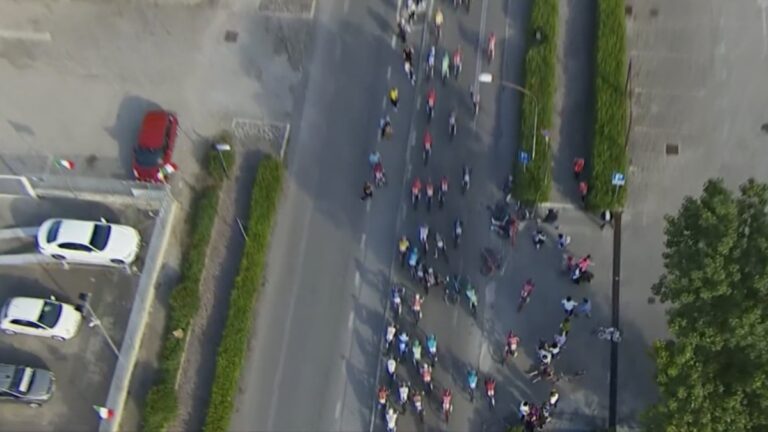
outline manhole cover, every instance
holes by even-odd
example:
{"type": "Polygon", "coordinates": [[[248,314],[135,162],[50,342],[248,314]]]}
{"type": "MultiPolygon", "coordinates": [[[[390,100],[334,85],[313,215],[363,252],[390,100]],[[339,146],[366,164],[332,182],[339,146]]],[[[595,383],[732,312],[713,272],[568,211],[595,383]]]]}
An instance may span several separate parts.
{"type": "Polygon", "coordinates": [[[680,147],[679,149],[679,144],[675,143],[667,143],[665,147],[665,151],[666,155],[670,156],[674,156],[679,155],[680,147]]]}
{"type": "Polygon", "coordinates": [[[633,13],[633,6],[631,5],[626,5],[625,8],[625,15],[627,16],[631,16],[633,13]]]}
{"type": "Polygon", "coordinates": [[[229,43],[234,43],[237,41],[239,34],[237,31],[230,30],[227,30],[224,36],[224,40],[229,43]]]}
{"type": "Polygon", "coordinates": [[[658,8],[656,7],[654,7],[650,9],[650,16],[651,18],[655,18],[658,16],[659,12],[658,8]]]}

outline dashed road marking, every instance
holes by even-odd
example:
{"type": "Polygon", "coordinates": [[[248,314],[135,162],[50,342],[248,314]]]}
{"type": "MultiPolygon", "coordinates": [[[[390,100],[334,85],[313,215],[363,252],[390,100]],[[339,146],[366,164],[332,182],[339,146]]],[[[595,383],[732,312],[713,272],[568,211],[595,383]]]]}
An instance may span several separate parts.
{"type": "Polygon", "coordinates": [[[363,250],[365,249],[366,237],[367,239],[366,233],[362,234],[360,242],[360,249],[363,250]]]}
{"type": "MultiPolygon", "coordinates": [[[[390,80],[391,76],[391,66],[388,66],[386,76],[387,76],[387,80],[390,80]]],[[[386,97],[385,100],[386,102],[386,97]]]]}
{"type": "Polygon", "coordinates": [[[356,287],[359,287],[360,285],[360,280],[361,280],[359,271],[356,271],[355,274],[354,283],[356,287]]]}
{"type": "Polygon", "coordinates": [[[335,412],[335,418],[338,419],[340,415],[341,412],[342,402],[343,401],[339,400],[336,405],[335,412]]]}
{"type": "Polygon", "coordinates": [[[350,312],[348,320],[348,328],[351,329],[352,329],[353,324],[354,320],[354,312],[350,312]]]}

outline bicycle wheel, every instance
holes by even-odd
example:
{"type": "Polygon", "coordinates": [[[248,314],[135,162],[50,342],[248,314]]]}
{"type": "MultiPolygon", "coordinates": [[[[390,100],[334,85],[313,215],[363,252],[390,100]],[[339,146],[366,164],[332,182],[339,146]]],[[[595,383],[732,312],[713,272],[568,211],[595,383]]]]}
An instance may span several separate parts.
{"type": "Polygon", "coordinates": [[[602,327],[598,329],[596,333],[598,338],[601,340],[609,340],[612,338],[611,337],[606,329],[602,327]]]}

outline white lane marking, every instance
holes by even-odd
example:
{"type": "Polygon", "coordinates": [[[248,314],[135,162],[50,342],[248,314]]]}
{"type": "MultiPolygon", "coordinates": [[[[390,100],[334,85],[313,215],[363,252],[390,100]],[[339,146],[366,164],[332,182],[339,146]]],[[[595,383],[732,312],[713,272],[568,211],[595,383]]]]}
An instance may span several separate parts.
{"type": "MultiPolygon", "coordinates": [[[[460,308],[456,307],[458,308],[454,308],[453,307],[454,311],[452,319],[452,325],[455,327],[457,323],[458,317],[458,309],[460,308]]],[[[461,297],[460,296],[457,302],[460,306],[461,301],[461,297]]]]}
{"type": "Polygon", "coordinates": [[[338,419],[340,415],[341,412],[342,402],[343,401],[339,400],[336,405],[335,412],[335,418],[338,419]]]}
{"type": "Polygon", "coordinates": [[[393,34],[391,38],[391,48],[394,49],[395,49],[396,45],[396,35],[393,34]]]}
{"type": "Polygon", "coordinates": [[[53,39],[49,32],[40,32],[17,30],[4,29],[0,29],[0,39],[8,39],[25,40],[32,41],[49,42],[53,39]]]}
{"type": "Polygon", "coordinates": [[[383,111],[386,107],[387,101],[388,99],[385,95],[382,100],[382,109],[383,111]]]}
{"type": "Polygon", "coordinates": [[[489,351],[487,341],[483,340],[480,351],[479,364],[479,370],[486,370],[490,369],[490,362],[488,362],[488,353],[489,351]]]}
{"type": "Polygon", "coordinates": [[[763,57],[765,57],[768,52],[768,18],[767,14],[768,4],[768,0],[759,0],[758,3],[761,8],[762,12],[762,21],[763,43],[763,57]]]}
{"type": "MultiPolygon", "coordinates": [[[[267,430],[273,430],[274,420],[278,404],[275,402],[279,399],[280,385],[283,381],[282,376],[286,357],[290,331],[293,323],[292,319],[299,291],[298,286],[299,282],[297,281],[294,287],[294,291],[291,297],[288,311],[285,317],[287,324],[283,332],[278,365],[273,386],[272,393],[275,397],[272,399],[267,424],[267,430]]],[[[302,237],[299,251],[304,251],[308,238],[307,233],[312,211],[307,211],[302,230],[302,237]]],[[[304,255],[300,253],[298,263],[299,269],[303,265],[304,255]]]]}
{"type": "Polygon", "coordinates": [[[356,287],[359,287],[360,285],[360,280],[361,280],[359,271],[356,271],[355,274],[354,283],[356,287]]]}
{"type": "Polygon", "coordinates": [[[350,4],[350,0],[345,0],[344,3],[344,13],[346,14],[348,12],[350,4]]]}
{"type": "Polygon", "coordinates": [[[366,212],[369,212],[370,210],[371,205],[371,201],[370,199],[366,201],[366,212]]]}
{"type": "Polygon", "coordinates": [[[349,315],[348,322],[348,328],[351,329],[352,329],[353,324],[354,320],[354,313],[352,310],[349,315]]]}
{"type": "Polygon", "coordinates": [[[360,244],[360,249],[363,250],[365,249],[366,238],[367,236],[364,232],[361,237],[360,244]]]}
{"type": "Polygon", "coordinates": [[[402,7],[402,0],[397,0],[395,15],[396,20],[399,20],[401,7],[402,7]]]}
{"type": "Polygon", "coordinates": [[[390,80],[391,76],[391,66],[388,66],[387,69],[387,74],[386,72],[387,80],[390,80]]]}
{"type": "Polygon", "coordinates": [[[309,13],[308,16],[310,19],[314,17],[316,10],[316,0],[312,0],[311,8],[309,13]]]}
{"type": "Polygon", "coordinates": [[[416,108],[417,110],[420,109],[421,100],[421,96],[417,96],[416,103],[416,108]]]}

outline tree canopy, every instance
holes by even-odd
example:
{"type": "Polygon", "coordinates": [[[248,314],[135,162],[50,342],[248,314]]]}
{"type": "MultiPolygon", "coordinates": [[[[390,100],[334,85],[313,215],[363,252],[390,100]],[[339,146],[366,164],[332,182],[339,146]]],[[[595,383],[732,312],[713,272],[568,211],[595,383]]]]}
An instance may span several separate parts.
{"type": "Polygon", "coordinates": [[[666,217],[664,264],[665,272],[652,289],[662,302],[668,303],[667,315],[671,339],[655,342],[653,353],[657,367],[657,381],[660,391],[660,401],[649,410],[644,419],[648,430],[677,432],[690,431],[768,431],[768,284],[768,185],[750,180],[740,186],[738,194],[728,190],[721,179],[707,181],[700,198],[686,197],[677,215],[666,217]]]}

